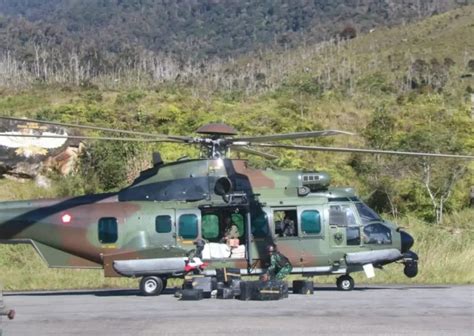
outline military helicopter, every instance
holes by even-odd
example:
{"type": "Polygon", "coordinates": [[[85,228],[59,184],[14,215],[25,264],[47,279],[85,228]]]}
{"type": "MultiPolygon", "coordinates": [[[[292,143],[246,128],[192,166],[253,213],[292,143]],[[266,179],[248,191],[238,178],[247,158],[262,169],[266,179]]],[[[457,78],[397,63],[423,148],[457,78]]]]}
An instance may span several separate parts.
{"type": "Polygon", "coordinates": [[[262,170],[249,167],[245,160],[229,159],[230,149],[274,159],[274,155],[253,149],[256,147],[319,151],[354,152],[473,159],[474,157],[444,154],[403,152],[281,144],[276,141],[351,134],[343,131],[332,130],[253,136],[238,136],[236,130],[228,125],[216,123],[203,126],[197,130],[198,137],[154,134],[89,126],[7,117],[0,117],[5,120],[98,130],[142,137],[94,137],[44,134],[40,133],[16,135],[22,137],[68,138],[122,141],[148,141],[180,143],[200,146],[201,157],[197,159],[185,159],[163,164],[160,155],[154,155],[154,166],[142,173],[131,185],[117,192],[58,199],[0,202],[0,243],[30,243],[50,267],[75,268],[103,268],[105,276],[141,277],[140,290],[144,295],[159,295],[166,286],[168,279],[183,277],[187,272],[196,241],[202,241],[200,258],[208,265],[201,271],[207,276],[215,275],[217,268],[227,267],[238,268],[242,275],[258,275],[264,272],[267,260],[266,246],[277,243],[278,248],[293,264],[293,273],[307,276],[322,275],[337,275],[337,288],[344,291],[353,290],[354,282],[351,273],[365,271],[368,276],[376,268],[395,262],[403,263],[406,277],[415,277],[418,271],[418,256],[411,249],[415,241],[409,234],[394,224],[383,219],[359,199],[352,188],[336,188],[330,186],[330,177],[326,172],[295,170],[262,170]],[[226,218],[230,218],[237,227],[239,234],[232,247],[223,242],[226,218]],[[289,218],[294,226],[290,233],[286,232],[284,224],[289,218]]]}

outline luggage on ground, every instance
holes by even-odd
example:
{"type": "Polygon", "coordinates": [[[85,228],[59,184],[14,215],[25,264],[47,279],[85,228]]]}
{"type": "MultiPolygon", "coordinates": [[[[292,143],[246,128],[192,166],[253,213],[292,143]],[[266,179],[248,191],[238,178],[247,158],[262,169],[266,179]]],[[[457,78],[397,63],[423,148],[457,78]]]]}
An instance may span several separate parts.
{"type": "Polygon", "coordinates": [[[201,289],[183,289],[181,292],[181,300],[188,300],[192,301],[201,300],[203,299],[203,290],[201,289]]]}
{"type": "Polygon", "coordinates": [[[303,280],[296,280],[292,282],[293,289],[293,293],[296,294],[313,294],[314,292],[314,286],[313,281],[303,280]]]}

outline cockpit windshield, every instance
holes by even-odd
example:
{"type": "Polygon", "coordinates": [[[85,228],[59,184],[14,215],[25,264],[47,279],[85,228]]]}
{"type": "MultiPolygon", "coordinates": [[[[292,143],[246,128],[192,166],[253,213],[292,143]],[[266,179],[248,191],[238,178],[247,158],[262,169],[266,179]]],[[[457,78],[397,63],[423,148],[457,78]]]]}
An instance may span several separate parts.
{"type": "Polygon", "coordinates": [[[365,204],[361,202],[360,202],[355,203],[355,204],[358,211],[363,224],[365,224],[376,221],[382,221],[382,219],[375,211],[370,208],[365,204]]]}

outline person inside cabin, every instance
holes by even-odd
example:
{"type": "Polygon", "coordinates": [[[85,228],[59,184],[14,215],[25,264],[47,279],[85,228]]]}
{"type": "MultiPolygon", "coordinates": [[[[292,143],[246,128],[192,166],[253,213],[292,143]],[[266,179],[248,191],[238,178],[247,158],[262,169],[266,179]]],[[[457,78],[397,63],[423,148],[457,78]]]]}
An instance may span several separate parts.
{"type": "Polygon", "coordinates": [[[294,220],[291,219],[289,213],[287,212],[285,212],[285,216],[282,223],[282,228],[283,226],[282,232],[284,237],[291,237],[296,235],[296,228],[294,220]]]}
{"type": "Polygon", "coordinates": [[[198,257],[196,258],[202,259],[202,253],[204,249],[206,242],[204,239],[198,238],[193,243],[196,247],[193,254],[194,254],[193,257],[198,257]]]}
{"type": "Polygon", "coordinates": [[[231,217],[230,216],[226,216],[224,222],[224,236],[223,234],[222,242],[226,243],[229,247],[234,248],[238,247],[239,245],[239,241],[240,233],[237,225],[233,222],[231,217]]]}

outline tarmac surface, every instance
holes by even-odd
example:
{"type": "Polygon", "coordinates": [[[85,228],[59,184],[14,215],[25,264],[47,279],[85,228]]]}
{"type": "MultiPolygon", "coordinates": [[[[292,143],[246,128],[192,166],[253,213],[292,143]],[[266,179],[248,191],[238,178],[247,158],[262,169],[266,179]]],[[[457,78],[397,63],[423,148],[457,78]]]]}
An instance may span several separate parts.
{"type": "Polygon", "coordinates": [[[17,312],[15,320],[8,321],[3,317],[0,326],[4,336],[20,335],[188,335],[359,335],[474,335],[474,286],[408,286],[360,286],[350,292],[339,292],[332,286],[315,287],[314,295],[302,295],[290,294],[289,298],[278,301],[250,301],[207,299],[200,301],[180,301],[173,296],[173,289],[157,297],[141,297],[136,290],[116,290],[4,293],[4,302],[17,312]]]}

